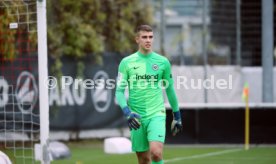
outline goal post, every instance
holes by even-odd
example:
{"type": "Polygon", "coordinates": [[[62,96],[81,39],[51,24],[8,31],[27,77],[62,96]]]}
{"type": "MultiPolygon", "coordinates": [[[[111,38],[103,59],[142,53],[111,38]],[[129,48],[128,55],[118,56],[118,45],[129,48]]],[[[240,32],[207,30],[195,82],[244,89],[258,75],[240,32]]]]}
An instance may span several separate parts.
{"type": "Polygon", "coordinates": [[[46,0],[38,0],[37,3],[37,25],[38,47],[38,59],[39,81],[39,95],[40,99],[39,103],[40,115],[40,135],[41,157],[42,157],[41,162],[42,164],[46,164],[50,163],[50,161],[48,149],[49,127],[49,114],[48,87],[47,87],[45,82],[46,82],[48,78],[47,45],[47,26],[46,5],[46,0]]]}
{"type": "Polygon", "coordinates": [[[45,84],[48,78],[47,45],[46,0],[0,0],[0,150],[9,156],[13,163],[32,164],[36,163],[35,159],[39,159],[42,164],[46,164],[50,163],[50,153],[48,152],[49,132],[49,117],[48,86],[45,84]],[[37,154],[41,158],[36,158],[37,154]]]}

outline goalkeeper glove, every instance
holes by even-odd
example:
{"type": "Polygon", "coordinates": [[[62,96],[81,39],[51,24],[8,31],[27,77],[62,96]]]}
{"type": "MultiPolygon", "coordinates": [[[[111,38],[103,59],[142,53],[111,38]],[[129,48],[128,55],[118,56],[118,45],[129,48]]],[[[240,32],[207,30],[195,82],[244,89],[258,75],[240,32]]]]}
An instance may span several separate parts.
{"type": "Polygon", "coordinates": [[[178,132],[182,131],[182,123],[180,111],[176,111],[178,112],[173,112],[173,118],[174,116],[171,126],[171,131],[173,136],[175,136],[178,132]]]}
{"type": "Polygon", "coordinates": [[[139,119],[141,118],[139,114],[135,113],[130,111],[129,106],[128,108],[127,106],[123,108],[123,111],[124,115],[127,119],[129,128],[130,128],[131,131],[133,129],[136,130],[140,128],[140,124],[139,119]]]}

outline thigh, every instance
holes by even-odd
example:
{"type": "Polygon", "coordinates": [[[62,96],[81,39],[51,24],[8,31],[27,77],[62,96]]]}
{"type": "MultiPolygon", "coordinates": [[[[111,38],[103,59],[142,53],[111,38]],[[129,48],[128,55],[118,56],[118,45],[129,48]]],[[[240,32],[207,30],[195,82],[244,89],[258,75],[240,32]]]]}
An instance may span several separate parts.
{"type": "Polygon", "coordinates": [[[139,129],[135,130],[131,130],[131,134],[132,150],[135,152],[145,152],[149,150],[149,144],[147,136],[147,122],[141,122],[141,125],[139,129]]]}
{"type": "Polygon", "coordinates": [[[155,117],[151,119],[148,125],[148,130],[147,128],[148,136],[148,141],[151,142],[155,141],[159,142],[164,143],[165,139],[166,129],[166,118],[162,116],[160,117],[155,117]]]}

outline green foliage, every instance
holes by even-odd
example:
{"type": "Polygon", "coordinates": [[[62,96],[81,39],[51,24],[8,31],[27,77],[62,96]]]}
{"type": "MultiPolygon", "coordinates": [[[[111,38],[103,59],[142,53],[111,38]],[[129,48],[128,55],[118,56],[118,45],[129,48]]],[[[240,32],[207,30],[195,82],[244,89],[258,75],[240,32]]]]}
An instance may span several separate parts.
{"type": "Polygon", "coordinates": [[[23,1],[14,1],[11,3],[7,3],[5,7],[2,6],[0,9],[0,50],[1,59],[5,61],[11,61],[15,60],[18,55],[19,57],[19,53],[23,53],[19,50],[26,49],[36,49],[37,47],[37,36],[36,32],[28,32],[29,28],[30,28],[30,31],[34,29],[31,28],[32,26],[33,28],[31,21],[37,21],[32,19],[34,14],[33,14],[36,10],[36,6],[35,4],[26,6],[26,3],[23,1]],[[18,23],[18,28],[14,29],[9,28],[10,23],[18,23]],[[28,40],[28,43],[22,43],[22,40],[28,40]]]}
{"type": "MultiPolygon", "coordinates": [[[[80,0],[76,1],[64,0],[47,0],[47,19],[48,25],[47,29],[48,33],[48,52],[55,61],[54,65],[51,69],[57,76],[61,76],[62,61],[60,60],[62,56],[68,56],[78,61],[82,61],[88,57],[93,59],[96,63],[100,64],[102,60],[102,53],[105,51],[121,53],[133,52],[137,48],[134,39],[134,30],[138,24],[151,24],[152,20],[152,14],[151,7],[143,1],[137,0],[80,0]]],[[[18,55],[16,49],[16,35],[19,30],[26,31],[27,27],[26,25],[20,24],[20,28],[16,30],[12,30],[8,28],[10,22],[17,22],[17,18],[16,14],[7,14],[7,12],[15,13],[18,11],[23,13],[27,12],[23,1],[15,1],[16,5],[21,7],[10,8],[0,11],[0,17],[1,21],[0,26],[1,33],[6,35],[1,37],[1,40],[6,40],[5,42],[1,42],[0,46],[1,54],[4,60],[14,60],[18,55]]],[[[35,32],[28,34],[26,40],[31,40],[34,48],[37,46],[37,36],[35,32]]],[[[23,15],[20,19],[21,21],[25,22],[29,19],[27,15],[23,15]]],[[[31,9],[36,10],[34,4],[31,9]]],[[[82,66],[82,64],[78,64],[78,66],[82,66]]]]}
{"type": "Polygon", "coordinates": [[[48,30],[49,48],[50,54],[56,57],[60,57],[64,55],[72,56],[78,58],[82,58],[89,54],[92,52],[96,54],[103,51],[103,43],[100,37],[100,33],[97,33],[96,30],[90,20],[91,18],[92,12],[85,7],[89,5],[87,0],[77,1],[60,0],[58,1],[49,1],[49,10],[50,10],[48,18],[48,30]],[[84,10],[89,12],[83,13],[84,10]]]}
{"type": "MultiPolygon", "coordinates": [[[[4,60],[9,60],[11,61],[15,59],[18,54],[18,52],[16,52],[16,43],[15,45],[16,38],[16,34],[17,30],[9,28],[9,24],[12,22],[17,22],[16,17],[11,14],[16,12],[14,8],[1,8],[0,13],[0,21],[1,19],[0,26],[0,30],[1,34],[0,41],[0,55],[3,57],[0,57],[4,60]]],[[[16,5],[19,5],[18,10],[19,12],[22,8],[20,5],[20,3],[16,2],[16,5]]]]}
{"type": "Polygon", "coordinates": [[[48,45],[49,53],[53,59],[57,59],[51,70],[58,77],[62,75],[61,71],[62,65],[60,58],[65,55],[71,57],[78,62],[77,67],[77,76],[82,76],[81,70],[84,70],[84,65],[80,62],[88,57],[93,59],[95,63],[100,64],[102,63],[102,55],[104,51],[123,53],[132,52],[136,49],[136,45],[134,41],[134,30],[138,24],[151,24],[152,20],[151,18],[152,12],[150,6],[138,0],[134,0],[130,1],[126,0],[81,0],[77,1],[61,0],[56,1],[54,0],[48,0],[47,2],[48,38],[48,45]]]}
{"type": "Polygon", "coordinates": [[[17,55],[14,42],[15,42],[16,38],[16,30],[10,30],[9,28],[9,24],[12,19],[12,17],[7,15],[4,10],[1,10],[0,13],[0,21],[1,19],[0,27],[1,35],[2,35],[0,39],[0,55],[3,57],[0,57],[4,60],[14,60],[17,55]]]}
{"type": "Polygon", "coordinates": [[[115,1],[107,0],[102,1],[105,3],[103,10],[109,15],[106,20],[106,24],[103,26],[104,28],[103,34],[105,41],[106,50],[116,52],[132,52],[136,48],[136,44],[134,41],[135,34],[134,31],[137,25],[142,24],[151,24],[152,20],[152,14],[151,7],[145,3],[140,2],[142,1],[136,0],[131,1],[125,0],[115,1]]]}
{"type": "Polygon", "coordinates": [[[97,63],[100,63],[102,52],[106,51],[115,52],[130,52],[137,48],[134,39],[134,29],[139,24],[151,23],[151,7],[138,0],[129,1],[127,0],[82,0],[77,1],[61,0],[56,1],[52,0],[48,0],[47,8],[48,18],[48,40],[49,54],[54,58],[59,58],[65,55],[73,57],[77,59],[82,59],[91,54],[97,63]]]}

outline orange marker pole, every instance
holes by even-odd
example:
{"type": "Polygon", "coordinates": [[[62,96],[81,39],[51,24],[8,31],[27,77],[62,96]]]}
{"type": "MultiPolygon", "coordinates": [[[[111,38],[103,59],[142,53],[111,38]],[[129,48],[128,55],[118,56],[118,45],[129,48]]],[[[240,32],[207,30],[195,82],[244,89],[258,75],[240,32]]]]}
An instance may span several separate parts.
{"type": "Polygon", "coordinates": [[[245,150],[248,150],[250,145],[250,117],[249,100],[249,90],[248,83],[245,83],[243,90],[243,92],[242,97],[245,102],[246,106],[245,111],[245,141],[244,146],[245,150]]]}
{"type": "Polygon", "coordinates": [[[245,150],[248,150],[250,146],[250,113],[249,106],[248,97],[247,95],[246,101],[245,116],[245,150]]]}

